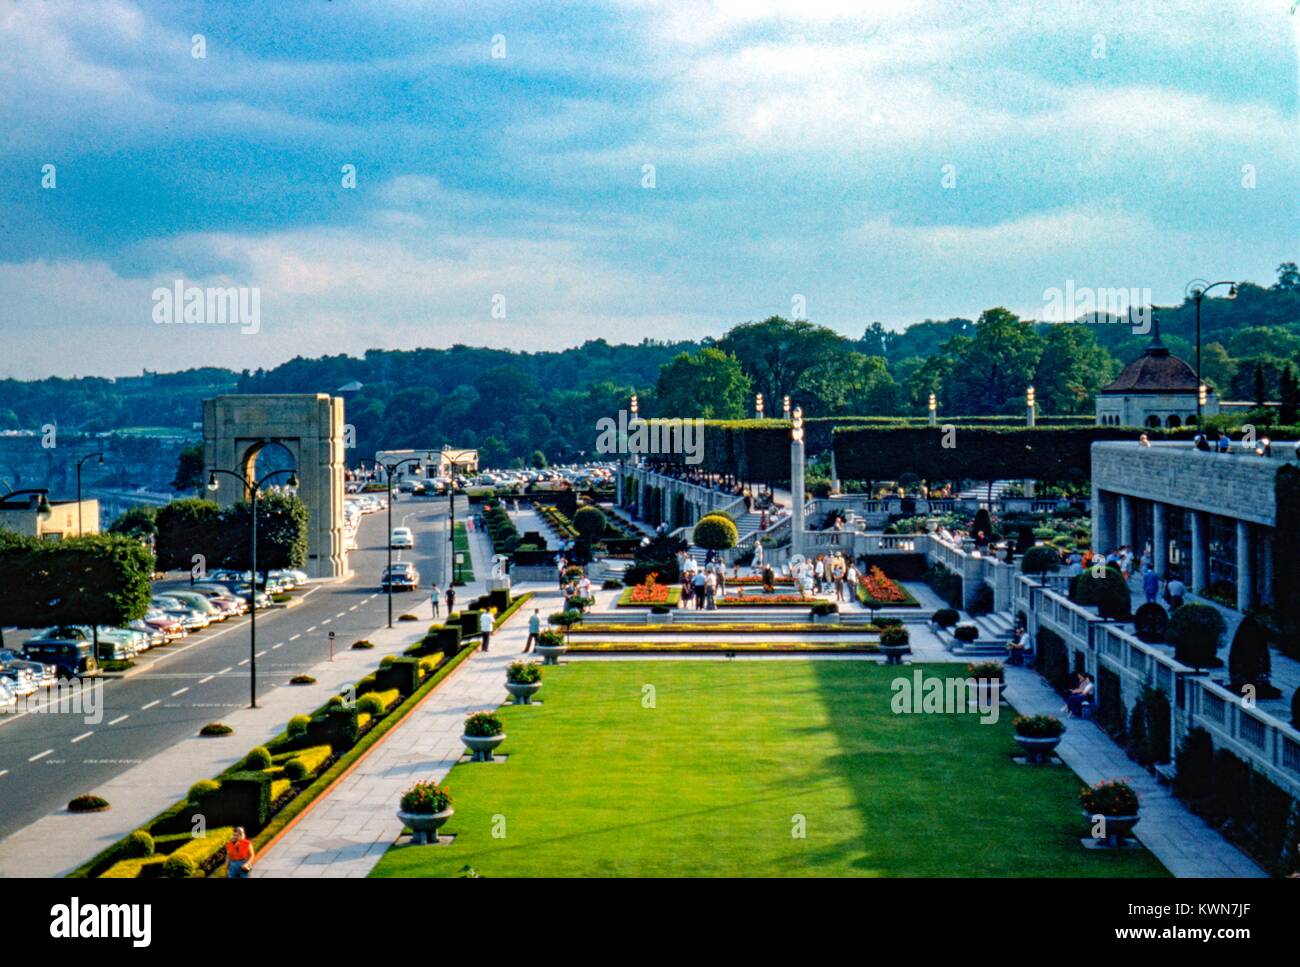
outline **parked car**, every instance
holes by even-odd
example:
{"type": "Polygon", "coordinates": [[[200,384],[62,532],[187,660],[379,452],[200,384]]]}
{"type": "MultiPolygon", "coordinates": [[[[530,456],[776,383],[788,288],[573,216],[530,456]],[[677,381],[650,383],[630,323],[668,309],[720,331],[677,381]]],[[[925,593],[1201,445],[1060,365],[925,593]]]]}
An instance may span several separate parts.
{"type": "Polygon", "coordinates": [[[86,640],[45,638],[38,637],[24,642],[23,653],[27,659],[53,665],[59,678],[92,677],[101,674],[97,659],[92,653],[92,644],[86,640]]]}
{"type": "Polygon", "coordinates": [[[163,631],[151,625],[142,618],[128,622],[126,627],[130,630],[138,632],[146,636],[150,648],[166,644],[168,639],[163,631]]]}
{"type": "Polygon", "coordinates": [[[0,664],[14,666],[25,667],[32,672],[39,686],[49,688],[57,678],[57,670],[54,665],[28,660],[20,653],[11,649],[0,649],[0,664]]]}
{"type": "Polygon", "coordinates": [[[167,643],[184,637],[186,633],[184,626],[177,618],[157,609],[150,609],[142,619],[145,624],[161,632],[164,636],[167,643]]]}
{"type": "Polygon", "coordinates": [[[0,681],[5,681],[12,692],[19,697],[26,697],[38,691],[35,676],[28,668],[5,664],[0,664],[0,681]]]}
{"type": "Polygon", "coordinates": [[[391,569],[385,566],[381,579],[380,585],[383,590],[388,590],[391,581],[393,591],[404,590],[416,590],[419,586],[420,576],[414,565],[407,562],[399,562],[392,565],[391,569]]]}
{"type": "Polygon", "coordinates": [[[409,549],[414,547],[414,543],[413,534],[410,528],[404,527],[397,527],[392,530],[390,538],[390,546],[394,549],[409,549]]]}
{"type": "Polygon", "coordinates": [[[9,687],[5,681],[0,680],[0,710],[7,710],[12,708],[17,705],[17,697],[9,687]]]}
{"type": "Polygon", "coordinates": [[[206,614],[210,621],[223,621],[229,616],[228,612],[220,608],[205,595],[197,592],[186,590],[168,590],[167,596],[177,600],[182,604],[189,606],[201,613],[206,614]]]}
{"type": "Polygon", "coordinates": [[[167,595],[162,595],[151,598],[150,605],[179,620],[187,632],[205,628],[210,624],[210,620],[206,612],[195,608],[174,597],[167,595]]]}

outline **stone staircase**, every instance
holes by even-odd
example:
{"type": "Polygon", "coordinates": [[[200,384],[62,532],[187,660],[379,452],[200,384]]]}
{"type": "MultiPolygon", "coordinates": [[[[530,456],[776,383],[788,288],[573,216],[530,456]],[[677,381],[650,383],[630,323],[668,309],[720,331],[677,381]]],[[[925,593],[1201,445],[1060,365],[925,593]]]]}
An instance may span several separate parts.
{"type": "MultiPolygon", "coordinates": [[[[988,484],[983,484],[962,491],[957,495],[959,500],[978,502],[985,502],[989,499],[990,489],[988,484]]],[[[991,492],[993,500],[999,500],[1007,488],[1014,483],[1009,480],[997,480],[992,483],[991,492]]]]}
{"type": "Polygon", "coordinates": [[[955,656],[979,659],[983,658],[1005,660],[1009,655],[1009,646],[1014,630],[1011,617],[1004,613],[993,613],[970,618],[981,633],[976,642],[962,643],[949,635],[945,635],[945,648],[955,656]]]}
{"type": "MultiPolygon", "coordinates": [[[[744,543],[747,539],[760,532],[760,525],[763,521],[763,515],[759,512],[747,512],[735,520],[738,536],[738,544],[744,543]]],[[[707,551],[692,544],[688,548],[688,553],[700,568],[704,566],[707,551]]]]}

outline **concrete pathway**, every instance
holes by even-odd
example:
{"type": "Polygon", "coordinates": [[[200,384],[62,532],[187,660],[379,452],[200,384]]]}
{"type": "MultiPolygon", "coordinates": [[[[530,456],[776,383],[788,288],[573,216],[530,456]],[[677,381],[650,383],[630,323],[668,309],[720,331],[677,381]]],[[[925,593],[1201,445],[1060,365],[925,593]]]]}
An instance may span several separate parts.
{"type": "MultiPolygon", "coordinates": [[[[357,764],[343,780],[260,858],[253,876],[358,878],[367,876],[382,854],[396,841],[403,827],[395,815],[403,792],[417,780],[442,780],[465,751],[460,741],[464,717],[471,712],[496,708],[509,699],[504,687],[506,665],[519,658],[527,638],[527,616],[532,611],[526,606],[493,635],[490,653],[475,652],[357,764]]],[[[555,589],[539,585],[520,585],[515,591],[535,590],[543,614],[558,610],[560,595],[555,589]]]]}
{"type": "Polygon", "coordinates": [[[1056,716],[1067,722],[1067,730],[1057,751],[1064,762],[1089,784],[1120,778],[1133,787],[1141,800],[1140,820],[1133,833],[1176,877],[1262,877],[1266,875],[1254,862],[1188,809],[1163,786],[1124,753],[1122,749],[1092,721],[1064,718],[1061,698],[1033,671],[1022,667],[1007,666],[1007,699],[1020,715],[1046,714],[1056,716]]]}

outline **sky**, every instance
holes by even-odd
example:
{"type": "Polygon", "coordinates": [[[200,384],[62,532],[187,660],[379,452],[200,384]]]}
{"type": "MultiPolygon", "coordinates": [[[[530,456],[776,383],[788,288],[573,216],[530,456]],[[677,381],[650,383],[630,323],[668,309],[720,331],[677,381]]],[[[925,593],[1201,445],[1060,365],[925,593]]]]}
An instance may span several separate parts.
{"type": "Polygon", "coordinates": [[[1177,303],[1192,278],[1274,280],[1277,263],[1298,258],[1300,159],[1297,96],[1300,15],[1289,0],[1206,0],[1199,2],[760,0],[618,0],[584,3],[106,0],[0,0],[0,377],[126,375],[207,365],[256,369],[301,356],[468,344],[532,350],[564,348],[596,337],[616,342],[717,336],[744,320],[801,316],[854,337],[876,319],[893,328],[1002,306],[1042,319],[1053,287],[1148,288],[1156,304],[1177,303]],[[178,283],[199,293],[234,288],[257,295],[255,324],[190,323],[159,294],[178,283]]]}

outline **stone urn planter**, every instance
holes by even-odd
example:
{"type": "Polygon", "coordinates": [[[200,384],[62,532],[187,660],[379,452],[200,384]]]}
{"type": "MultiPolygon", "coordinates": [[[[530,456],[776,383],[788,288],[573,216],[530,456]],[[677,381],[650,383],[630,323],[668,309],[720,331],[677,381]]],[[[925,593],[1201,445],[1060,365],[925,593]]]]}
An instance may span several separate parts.
{"type": "Polygon", "coordinates": [[[1096,824],[1098,816],[1104,820],[1101,829],[1092,833],[1094,841],[1109,848],[1119,848],[1138,822],[1140,803],[1137,793],[1126,783],[1121,780],[1109,780],[1081,790],[1079,801],[1081,811],[1090,824],[1096,824]]]}
{"type": "Polygon", "coordinates": [[[557,665],[559,657],[567,652],[567,644],[561,640],[557,643],[544,644],[540,642],[535,645],[535,652],[543,658],[544,665],[557,665]]]}
{"type": "Polygon", "coordinates": [[[835,612],[825,614],[811,614],[812,622],[816,624],[833,624],[840,621],[840,615],[835,612]]]}
{"type": "Polygon", "coordinates": [[[531,704],[532,698],[542,686],[542,681],[524,683],[507,681],[504,686],[512,697],[513,703],[526,705],[531,704]]]}
{"type": "MultiPolygon", "coordinates": [[[[1098,841],[1108,848],[1119,848],[1123,845],[1123,841],[1130,835],[1140,818],[1138,814],[1119,816],[1104,816],[1104,823],[1105,837],[1098,841]]],[[[1083,814],[1090,823],[1095,822],[1095,815],[1084,810],[1083,814]]]]}
{"type": "Polygon", "coordinates": [[[1017,735],[1013,737],[1031,764],[1042,764],[1047,762],[1050,754],[1059,744],[1062,736],[1048,737],[1032,737],[1017,735]]]}
{"type": "Polygon", "coordinates": [[[440,812],[434,813],[408,813],[401,810],[397,810],[397,816],[404,825],[412,830],[412,844],[419,845],[437,842],[437,830],[442,827],[453,814],[455,810],[450,807],[440,812]]]}
{"type": "Polygon", "coordinates": [[[662,624],[671,623],[672,619],[672,612],[656,613],[652,611],[648,613],[647,622],[651,624],[662,624]]]}
{"type": "Polygon", "coordinates": [[[493,751],[506,739],[507,735],[503,734],[483,736],[462,735],[462,742],[467,750],[471,753],[472,761],[481,762],[493,761],[493,751]]]}
{"type": "Polygon", "coordinates": [[[910,652],[910,644],[881,644],[879,647],[880,652],[886,657],[885,665],[899,665],[902,661],[902,657],[910,652]]]}

